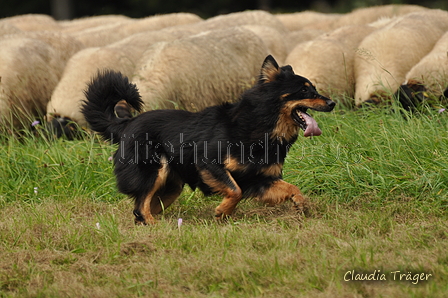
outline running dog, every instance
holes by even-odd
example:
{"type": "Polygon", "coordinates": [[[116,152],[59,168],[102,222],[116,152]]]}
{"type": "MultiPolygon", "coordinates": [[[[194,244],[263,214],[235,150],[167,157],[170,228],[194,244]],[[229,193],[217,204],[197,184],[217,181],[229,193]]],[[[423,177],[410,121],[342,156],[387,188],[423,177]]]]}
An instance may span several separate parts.
{"type": "Polygon", "coordinates": [[[120,73],[109,70],[100,71],[89,84],[85,92],[86,100],[83,104],[82,111],[91,128],[104,138],[118,144],[118,149],[114,155],[114,170],[119,191],[132,197],[135,202],[134,214],[136,224],[148,224],[156,222],[153,215],[160,213],[174,202],[181,193],[185,183],[193,189],[199,188],[206,195],[217,193],[224,197],[221,203],[215,210],[215,217],[219,219],[230,216],[242,198],[255,198],[269,205],[275,205],[291,199],[299,213],[307,208],[307,201],[297,187],[282,180],[282,168],[289,149],[298,137],[300,129],[304,131],[304,137],[317,136],[322,133],[315,120],[307,113],[308,109],[326,112],[334,110],[335,102],[319,94],[309,80],[294,73],[290,65],[279,67],[273,56],[268,56],[263,63],[257,83],[241,95],[238,101],[209,107],[195,113],[182,110],[156,110],[145,112],[133,117],[131,111],[141,112],[143,104],[136,86],[120,73]]]}

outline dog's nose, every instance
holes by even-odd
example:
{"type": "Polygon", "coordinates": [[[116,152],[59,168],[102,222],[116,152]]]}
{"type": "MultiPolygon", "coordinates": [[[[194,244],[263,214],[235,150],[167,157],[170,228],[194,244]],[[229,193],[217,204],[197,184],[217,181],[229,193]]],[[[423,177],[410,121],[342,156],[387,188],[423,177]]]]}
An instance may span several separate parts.
{"type": "Polygon", "coordinates": [[[329,99],[328,100],[327,98],[326,103],[330,108],[331,110],[335,107],[336,103],[333,101],[329,99]]]}

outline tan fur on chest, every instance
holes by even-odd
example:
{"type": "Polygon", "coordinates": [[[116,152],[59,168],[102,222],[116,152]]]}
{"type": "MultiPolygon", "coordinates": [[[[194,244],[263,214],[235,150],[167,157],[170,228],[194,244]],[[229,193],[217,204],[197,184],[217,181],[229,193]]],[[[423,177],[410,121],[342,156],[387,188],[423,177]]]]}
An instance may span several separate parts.
{"type": "Polygon", "coordinates": [[[270,135],[271,139],[277,139],[281,140],[290,141],[298,135],[298,131],[299,127],[295,123],[291,117],[292,112],[296,105],[291,103],[286,103],[281,109],[279,115],[276,125],[270,135]]]}

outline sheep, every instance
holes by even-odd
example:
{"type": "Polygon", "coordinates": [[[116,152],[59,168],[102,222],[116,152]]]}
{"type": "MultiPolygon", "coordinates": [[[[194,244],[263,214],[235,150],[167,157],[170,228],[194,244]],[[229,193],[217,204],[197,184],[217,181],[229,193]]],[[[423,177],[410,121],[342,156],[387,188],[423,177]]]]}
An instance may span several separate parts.
{"type": "Polygon", "coordinates": [[[354,74],[353,67],[356,48],[363,38],[375,30],[372,26],[362,25],[364,26],[346,26],[338,29],[330,33],[322,35],[310,41],[298,44],[288,55],[285,63],[292,66],[295,72],[311,80],[322,94],[328,96],[336,94],[334,93],[344,94],[348,96],[353,96],[354,90],[354,74]]]}
{"type": "Polygon", "coordinates": [[[173,14],[158,15],[136,20],[132,19],[91,28],[78,32],[74,32],[73,36],[89,47],[100,46],[104,46],[116,42],[133,34],[146,31],[154,31],[173,26],[190,24],[199,22],[203,20],[199,16],[189,13],[171,13],[173,14]]]}
{"type": "Polygon", "coordinates": [[[163,42],[155,44],[144,53],[138,66],[133,81],[137,85],[147,110],[162,108],[179,108],[194,111],[200,110],[208,106],[235,100],[240,93],[252,85],[258,73],[259,65],[267,54],[268,50],[261,39],[249,30],[239,27],[227,28],[229,29],[213,30],[170,42],[163,42]]]}
{"type": "Polygon", "coordinates": [[[55,31],[60,30],[59,24],[50,16],[42,14],[24,14],[26,15],[21,15],[10,17],[4,18],[0,20],[0,24],[3,23],[8,23],[16,27],[21,30],[26,31],[40,31],[44,30],[51,31],[55,31]]]}
{"type": "Polygon", "coordinates": [[[437,41],[448,28],[448,12],[440,10],[424,10],[424,11],[413,13],[400,17],[384,27],[370,34],[360,43],[358,51],[355,57],[355,78],[356,82],[355,93],[355,104],[359,106],[365,102],[372,102],[377,103],[382,101],[382,97],[387,97],[387,94],[393,94],[398,88],[400,83],[404,81],[406,73],[425,55],[429,52],[437,41]]]}
{"type": "Polygon", "coordinates": [[[62,78],[55,89],[47,108],[47,120],[55,124],[66,123],[73,121],[82,127],[86,127],[87,123],[80,111],[80,107],[84,98],[85,86],[99,69],[112,69],[121,72],[125,75],[134,79],[146,104],[147,109],[167,107],[180,107],[192,110],[197,110],[209,105],[235,99],[232,95],[236,95],[249,86],[256,76],[260,62],[267,55],[268,51],[262,40],[248,29],[238,28],[227,29],[208,32],[182,39],[176,39],[176,35],[169,36],[164,32],[158,31],[160,41],[151,45],[139,60],[138,58],[145,48],[157,40],[149,35],[157,32],[140,33],[105,47],[86,48],[73,56],[67,64],[62,78]]]}
{"type": "Polygon", "coordinates": [[[81,126],[87,125],[83,116],[80,111],[80,107],[83,99],[85,86],[96,73],[98,69],[111,69],[122,72],[125,76],[132,76],[137,62],[145,50],[152,44],[161,41],[173,40],[177,37],[158,31],[149,31],[132,35],[122,40],[104,47],[95,47],[87,48],[75,54],[68,62],[61,79],[55,89],[48,104],[46,118],[48,122],[74,121],[81,126]]]}
{"type": "Polygon", "coordinates": [[[431,93],[437,96],[440,96],[448,86],[448,32],[446,32],[437,42],[432,50],[415,65],[411,69],[406,75],[404,85],[421,84],[431,93]]]}
{"type": "Polygon", "coordinates": [[[3,36],[1,40],[2,44],[2,65],[0,75],[2,79],[2,105],[1,112],[2,124],[8,124],[20,129],[28,118],[44,114],[46,105],[57,82],[60,78],[66,63],[71,56],[83,47],[81,43],[69,35],[60,32],[44,31],[28,31],[3,36]]]}
{"type": "Polygon", "coordinates": [[[42,41],[35,39],[23,37],[9,37],[0,40],[0,75],[1,79],[0,90],[0,124],[3,130],[12,131],[23,128],[27,126],[27,121],[31,124],[31,118],[44,114],[45,108],[50,96],[60,77],[64,63],[57,51],[48,44],[42,41]]]}

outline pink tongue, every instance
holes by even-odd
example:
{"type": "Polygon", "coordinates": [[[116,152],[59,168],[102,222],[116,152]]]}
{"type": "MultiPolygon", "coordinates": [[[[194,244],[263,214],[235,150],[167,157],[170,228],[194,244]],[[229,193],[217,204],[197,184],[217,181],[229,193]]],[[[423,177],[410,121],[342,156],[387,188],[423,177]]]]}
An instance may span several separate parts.
{"type": "Polygon", "coordinates": [[[311,136],[318,136],[322,134],[322,132],[318,126],[317,122],[310,116],[309,115],[305,113],[301,113],[302,118],[304,119],[307,125],[307,127],[304,132],[304,136],[306,137],[311,136]]]}

